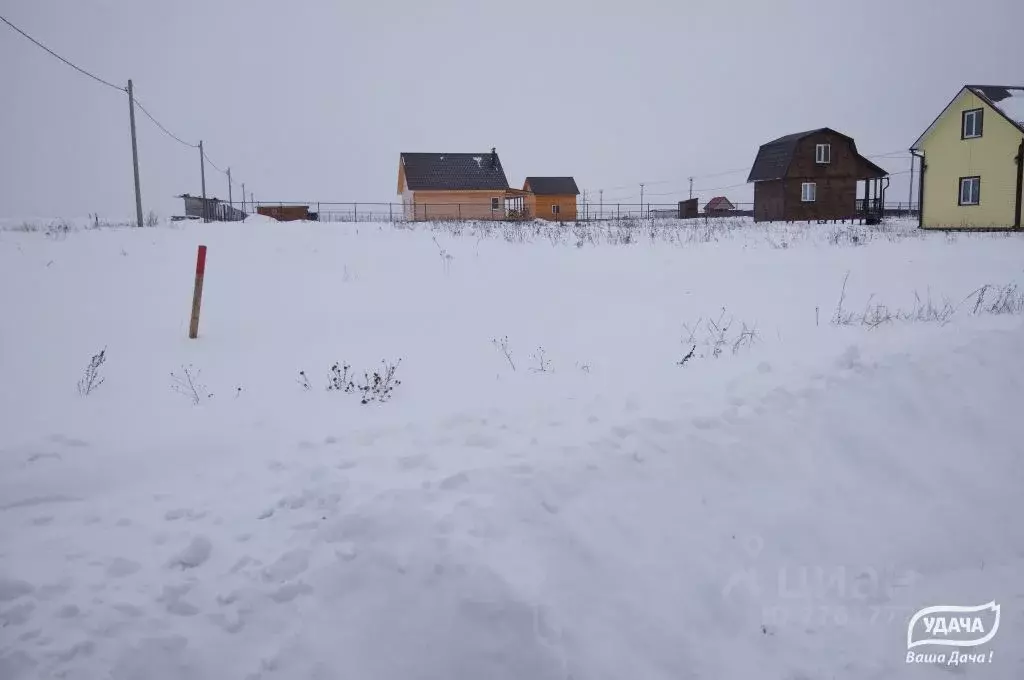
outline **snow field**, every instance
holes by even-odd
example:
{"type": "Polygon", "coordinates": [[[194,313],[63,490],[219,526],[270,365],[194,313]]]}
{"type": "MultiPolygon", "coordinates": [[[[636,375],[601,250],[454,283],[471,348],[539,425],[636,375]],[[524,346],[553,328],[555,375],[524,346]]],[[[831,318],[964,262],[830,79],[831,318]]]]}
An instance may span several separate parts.
{"type": "Polygon", "coordinates": [[[1023,245],[1017,236],[916,234],[902,224],[884,231],[823,226],[734,224],[633,231],[626,246],[619,228],[553,234],[530,227],[490,229],[298,224],[187,225],[155,229],[0,234],[0,678],[661,678],[700,677],[841,678],[935,677],[941,670],[905,664],[906,622],[915,609],[932,604],[1001,601],[1004,619],[991,667],[966,670],[981,677],[1017,677],[1023,667],[1024,533],[1022,526],[1019,396],[1024,390],[1020,315],[971,314],[967,303],[945,325],[894,321],[876,327],[829,324],[847,274],[844,306],[858,312],[871,302],[910,309],[918,296],[959,304],[982,285],[1020,282],[1023,245]],[[401,358],[391,402],[361,406],[356,397],[323,389],[335,360],[368,369],[401,358]],[[197,244],[209,246],[200,339],[186,339],[197,244]],[[756,339],[713,357],[706,322],[732,319],[756,331],[756,339]],[[193,365],[212,396],[195,405],[170,388],[183,365],[193,365]],[[74,392],[88,358],[105,347],[104,384],[86,399],[74,392]],[[695,356],[679,366],[694,331],[695,356]]]}

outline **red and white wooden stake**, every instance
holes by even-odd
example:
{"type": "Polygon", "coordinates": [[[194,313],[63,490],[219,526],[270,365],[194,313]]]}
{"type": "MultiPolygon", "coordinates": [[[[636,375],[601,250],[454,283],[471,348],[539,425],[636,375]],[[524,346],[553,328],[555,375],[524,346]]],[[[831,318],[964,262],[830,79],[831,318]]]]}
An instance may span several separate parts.
{"type": "Polygon", "coordinates": [[[207,249],[206,245],[200,245],[198,249],[196,270],[194,292],[189,333],[189,338],[193,339],[197,338],[198,334],[203,284],[205,269],[207,249]]]}

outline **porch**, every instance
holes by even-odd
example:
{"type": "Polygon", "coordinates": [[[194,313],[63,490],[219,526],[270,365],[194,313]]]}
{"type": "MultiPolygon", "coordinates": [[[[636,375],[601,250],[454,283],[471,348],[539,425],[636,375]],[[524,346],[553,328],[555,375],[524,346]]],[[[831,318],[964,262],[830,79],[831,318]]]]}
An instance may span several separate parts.
{"type": "Polygon", "coordinates": [[[505,218],[509,220],[527,220],[532,218],[529,199],[533,194],[528,191],[510,188],[505,190],[504,201],[504,209],[505,218]]]}
{"type": "Polygon", "coordinates": [[[890,183],[889,176],[862,178],[864,185],[863,196],[856,198],[856,209],[857,219],[861,219],[866,224],[878,224],[884,216],[885,193],[890,183]]]}

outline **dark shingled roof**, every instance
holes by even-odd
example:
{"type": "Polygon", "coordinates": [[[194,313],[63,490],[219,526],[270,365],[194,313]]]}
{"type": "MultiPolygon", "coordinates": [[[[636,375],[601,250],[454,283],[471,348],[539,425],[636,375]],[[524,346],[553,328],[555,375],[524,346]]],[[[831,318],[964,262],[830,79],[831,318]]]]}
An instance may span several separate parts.
{"type": "MultiPolygon", "coordinates": [[[[747,182],[767,181],[780,179],[785,177],[799,142],[805,138],[812,135],[825,132],[831,133],[850,140],[856,153],[856,145],[851,138],[830,128],[820,128],[813,130],[805,131],[784,136],[767,143],[760,147],[754,163],[748,176],[747,182]]],[[[861,160],[874,171],[886,175],[886,171],[862,156],[861,160]]]]}
{"type": "Polygon", "coordinates": [[[493,152],[475,153],[402,153],[401,158],[409,190],[504,190],[510,188],[497,153],[493,152]]]}
{"type": "Polygon", "coordinates": [[[986,99],[995,109],[1020,130],[1024,133],[1024,104],[1021,103],[1024,98],[1024,88],[1016,86],[968,85],[969,89],[981,98],[986,99]]]}
{"type": "Polygon", "coordinates": [[[720,210],[735,210],[735,205],[724,196],[717,196],[710,199],[705,206],[705,211],[720,210]]]}
{"type": "Polygon", "coordinates": [[[528,186],[533,193],[539,195],[579,195],[579,190],[573,177],[527,177],[524,184],[524,189],[528,186]]]}

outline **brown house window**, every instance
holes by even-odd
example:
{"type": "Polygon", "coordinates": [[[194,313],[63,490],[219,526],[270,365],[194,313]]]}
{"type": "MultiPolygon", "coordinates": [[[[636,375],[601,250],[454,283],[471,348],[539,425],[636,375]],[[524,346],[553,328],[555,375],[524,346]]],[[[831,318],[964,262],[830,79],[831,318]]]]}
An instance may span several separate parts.
{"type": "Polygon", "coordinates": [[[968,139],[981,137],[983,132],[983,109],[979,108],[977,109],[967,110],[962,113],[962,139],[968,139]]]}
{"type": "Polygon", "coordinates": [[[552,204],[551,209],[552,214],[557,216],[560,212],[560,206],[557,204],[552,204]]]}
{"type": "Polygon", "coordinates": [[[831,159],[830,144],[816,144],[816,164],[830,164],[831,159]]]}
{"type": "Polygon", "coordinates": [[[816,202],[816,183],[810,182],[806,182],[801,184],[801,202],[816,202]]]}
{"type": "Polygon", "coordinates": [[[959,181],[959,194],[958,205],[965,206],[978,205],[980,202],[980,176],[962,177],[959,181]]]}
{"type": "Polygon", "coordinates": [[[496,211],[500,209],[500,198],[496,197],[491,197],[491,210],[496,211]]]}

